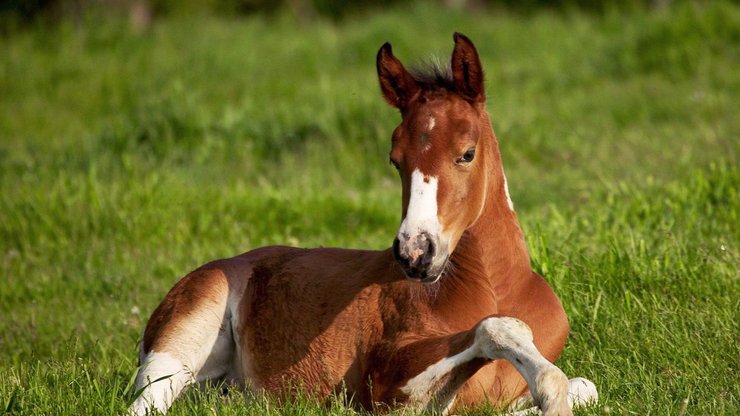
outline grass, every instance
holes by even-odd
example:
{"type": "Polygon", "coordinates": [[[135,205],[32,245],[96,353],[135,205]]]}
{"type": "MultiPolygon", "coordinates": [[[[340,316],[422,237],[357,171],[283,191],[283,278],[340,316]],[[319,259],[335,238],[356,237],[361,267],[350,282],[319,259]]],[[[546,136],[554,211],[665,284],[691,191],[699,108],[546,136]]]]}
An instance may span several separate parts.
{"type": "MultiPolygon", "coordinates": [[[[590,377],[600,389],[601,403],[578,414],[737,414],[740,409],[738,375],[740,305],[738,208],[740,121],[738,117],[740,10],[735,3],[715,2],[708,4],[680,3],[667,9],[600,15],[540,12],[525,15],[498,9],[473,15],[421,5],[383,11],[335,23],[320,21],[305,26],[283,15],[270,19],[174,18],[157,21],[151,32],[137,36],[115,19],[35,28],[0,40],[0,409],[12,414],[120,414],[131,400],[138,339],[149,314],[180,275],[211,259],[229,256],[266,244],[387,248],[399,222],[399,187],[393,169],[386,164],[390,133],[400,117],[381,101],[375,77],[374,56],[382,41],[392,41],[396,55],[406,62],[427,58],[430,52],[449,57],[452,31],[463,31],[477,43],[487,71],[488,104],[501,145],[512,196],[527,236],[535,269],[543,273],[561,296],[572,323],[572,334],[559,364],[569,375],[590,377]]],[[[307,399],[281,407],[264,397],[234,393],[223,399],[213,387],[176,403],[171,414],[352,414],[338,399],[326,409],[307,399]]]]}

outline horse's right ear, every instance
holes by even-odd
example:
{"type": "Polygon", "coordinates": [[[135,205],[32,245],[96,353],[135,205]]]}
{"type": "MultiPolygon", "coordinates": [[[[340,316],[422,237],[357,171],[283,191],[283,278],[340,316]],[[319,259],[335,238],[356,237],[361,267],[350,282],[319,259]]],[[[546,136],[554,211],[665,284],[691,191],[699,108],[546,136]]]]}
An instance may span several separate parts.
{"type": "Polygon", "coordinates": [[[408,104],[420,89],[413,77],[403,66],[399,60],[393,55],[391,45],[386,42],[380,49],[377,55],[376,63],[381,90],[386,101],[393,106],[403,111],[408,104]]]}

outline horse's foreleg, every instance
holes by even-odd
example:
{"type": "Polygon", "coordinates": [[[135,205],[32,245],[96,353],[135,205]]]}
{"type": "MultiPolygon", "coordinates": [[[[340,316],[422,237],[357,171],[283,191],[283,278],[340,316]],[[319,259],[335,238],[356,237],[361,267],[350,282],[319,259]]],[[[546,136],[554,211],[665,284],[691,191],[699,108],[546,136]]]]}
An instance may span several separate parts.
{"type": "Polygon", "coordinates": [[[540,408],[544,416],[565,415],[573,415],[568,399],[569,387],[569,380],[561,370],[542,356],[533,343],[533,336],[529,327],[523,322],[515,318],[505,317],[489,317],[480,322],[476,329],[475,345],[479,348],[479,355],[491,360],[503,358],[510,362],[524,378],[527,382],[533,402],[540,408]]]}
{"type": "Polygon", "coordinates": [[[573,415],[568,401],[569,381],[561,370],[542,356],[533,343],[532,333],[528,326],[518,319],[507,317],[489,317],[480,322],[476,327],[464,333],[457,334],[443,340],[430,340],[418,342],[407,348],[416,350],[416,357],[407,352],[402,354],[411,360],[421,358],[431,347],[441,344],[448,345],[449,353],[417,372],[400,387],[399,391],[407,404],[417,409],[436,409],[446,413],[453,407],[455,398],[460,389],[484,364],[497,359],[506,359],[520,372],[527,382],[534,403],[539,406],[544,416],[573,415]]]}
{"type": "Polygon", "coordinates": [[[406,345],[392,352],[391,358],[385,362],[386,366],[377,370],[373,378],[376,383],[372,386],[373,394],[373,407],[382,402],[392,406],[402,404],[406,407],[419,411],[426,410],[441,411],[444,415],[453,407],[458,391],[479,369],[490,361],[479,356],[479,349],[475,344],[475,329],[446,336],[422,339],[406,345]]]}
{"type": "MultiPolygon", "coordinates": [[[[589,380],[581,377],[569,379],[568,403],[573,408],[587,405],[598,401],[598,393],[595,384],[589,380]]],[[[505,414],[508,416],[530,416],[534,414],[542,414],[535,408],[531,408],[534,404],[534,400],[531,393],[528,392],[510,404],[510,408],[514,412],[505,414]]]]}

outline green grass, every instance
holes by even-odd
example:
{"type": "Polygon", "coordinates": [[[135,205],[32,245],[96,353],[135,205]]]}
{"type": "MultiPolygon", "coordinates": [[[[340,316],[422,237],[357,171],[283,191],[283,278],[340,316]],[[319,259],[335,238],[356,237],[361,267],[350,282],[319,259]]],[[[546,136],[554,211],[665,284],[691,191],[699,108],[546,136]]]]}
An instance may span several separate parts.
{"type": "MultiPolygon", "coordinates": [[[[455,29],[475,40],[486,66],[489,109],[500,141],[512,196],[528,239],[535,269],[542,272],[560,295],[571,320],[572,334],[559,363],[568,375],[590,377],[600,389],[601,403],[578,414],[739,414],[738,364],[740,235],[738,231],[740,123],[736,108],[740,95],[740,7],[724,2],[697,5],[685,2],[668,9],[601,16],[541,11],[526,15],[499,10],[471,15],[425,6],[389,10],[336,23],[299,24],[284,15],[272,19],[178,18],[157,21],[151,33],[135,35],[123,23],[112,20],[29,30],[0,40],[0,410],[16,414],[119,414],[131,400],[138,339],[149,314],[180,275],[211,259],[233,255],[266,244],[387,248],[399,222],[400,192],[394,170],[386,164],[390,133],[400,117],[382,102],[375,77],[374,52],[387,39],[404,63],[426,58],[433,52],[447,60],[455,29]]],[[[352,413],[338,400],[327,410],[307,400],[280,407],[262,397],[220,396],[215,388],[177,402],[171,414],[281,414],[352,413]]]]}

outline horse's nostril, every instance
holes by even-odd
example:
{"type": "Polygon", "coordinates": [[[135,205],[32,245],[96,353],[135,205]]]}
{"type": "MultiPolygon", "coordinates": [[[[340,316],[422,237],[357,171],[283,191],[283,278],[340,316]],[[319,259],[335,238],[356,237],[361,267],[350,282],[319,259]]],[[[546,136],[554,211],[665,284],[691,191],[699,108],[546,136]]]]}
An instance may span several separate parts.
{"type": "Polygon", "coordinates": [[[434,257],[436,253],[436,247],[433,241],[427,240],[426,248],[424,251],[423,257],[421,258],[421,262],[422,266],[427,267],[431,264],[434,257]]]}
{"type": "Polygon", "coordinates": [[[409,263],[408,259],[401,256],[400,249],[400,242],[398,238],[395,238],[393,242],[393,254],[394,258],[398,263],[407,267],[408,267],[409,263]]]}
{"type": "Polygon", "coordinates": [[[421,266],[425,268],[430,265],[436,253],[436,247],[433,239],[428,233],[424,232],[419,237],[420,245],[419,243],[419,248],[422,252],[420,257],[418,261],[421,266]]]}

